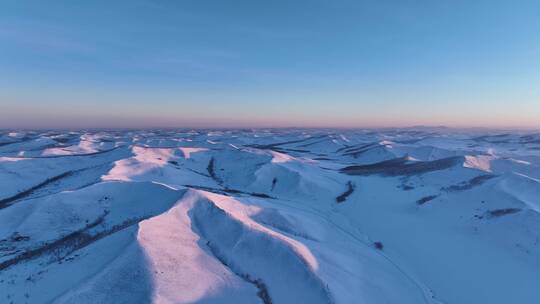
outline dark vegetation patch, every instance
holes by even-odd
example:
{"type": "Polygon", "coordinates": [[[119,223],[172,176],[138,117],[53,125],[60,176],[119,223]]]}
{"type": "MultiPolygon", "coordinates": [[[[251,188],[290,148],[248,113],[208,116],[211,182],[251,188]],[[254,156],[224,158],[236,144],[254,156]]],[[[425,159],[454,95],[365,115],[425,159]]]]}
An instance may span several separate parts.
{"type": "Polygon", "coordinates": [[[493,144],[508,144],[512,142],[511,134],[499,134],[495,135],[488,135],[480,136],[473,138],[471,138],[471,140],[477,142],[481,142],[493,144]]]}
{"type": "Polygon", "coordinates": [[[0,240],[0,257],[10,256],[22,251],[21,250],[17,243],[25,242],[29,240],[31,238],[30,237],[22,235],[21,236],[18,232],[14,232],[8,238],[0,240]]]}
{"type": "MultiPolygon", "coordinates": [[[[283,145],[305,142],[309,140],[321,138],[326,137],[326,135],[319,135],[321,136],[317,136],[288,141],[281,142],[268,144],[255,144],[247,145],[247,147],[249,147],[261,149],[276,150],[274,151],[281,152],[277,150],[276,149],[283,145]]],[[[297,150],[298,152],[302,151],[306,151],[304,150],[297,150]]],[[[294,151],[293,149],[289,149],[289,150],[294,151]]]]}
{"type": "Polygon", "coordinates": [[[14,143],[15,142],[0,142],[0,147],[14,143]]]}
{"type": "Polygon", "coordinates": [[[414,144],[425,139],[426,138],[419,138],[415,139],[401,140],[394,141],[397,143],[404,144],[414,144]]]}
{"type": "Polygon", "coordinates": [[[292,229],[289,225],[275,221],[269,221],[255,216],[254,219],[259,223],[273,228],[278,230],[282,232],[293,236],[302,238],[313,241],[317,241],[316,239],[309,235],[305,233],[296,231],[292,229]]]}
{"type": "Polygon", "coordinates": [[[430,196],[426,196],[417,200],[416,202],[418,205],[422,205],[432,200],[433,200],[439,196],[437,195],[428,195],[430,196]]]}
{"type": "Polygon", "coordinates": [[[74,141],[78,138],[76,137],[71,136],[69,137],[54,137],[50,138],[57,142],[61,144],[66,144],[74,141]]]}
{"type": "Polygon", "coordinates": [[[536,139],[532,140],[520,142],[523,144],[540,144],[540,139],[536,139]]]}
{"type": "Polygon", "coordinates": [[[184,187],[196,189],[224,195],[231,194],[239,194],[252,196],[256,197],[274,199],[274,197],[264,193],[250,192],[246,192],[235,189],[227,188],[221,188],[221,189],[203,186],[193,185],[183,185],[184,187]]]}
{"type": "Polygon", "coordinates": [[[403,185],[399,186],[402,190],[407,191],[413,190],[414,188],[413,186],[406,184],[401,184],[403,185]]]}
{"type": "Polygon", "coordinates": [[[10,197],[6,198],[0,200],[0,209],[2,209],[11,206],[14,201],[23,199],[39,189],[44,187],[52,183],[72,175],[75,171],[68,171],[53,177],[49,178],[35,186],[28,189],[20,192],[10,197]]]}
{"type": "MultiPolygon", "coordinates": [[[[186,147],[182,145],[166,146],[151,146],[147,144],[139,144],[137,143],[132,145],[135,147],[146,149],[176,149],[186,147]]],[[[219,149],[211,149],[214,150],[221,150],[219,149]]]]}
{"type": "Polygon", "coordinates": [[[46,254],[50,254],[53,258],[53,262],[62,263],[67,256],[76,251],[86,247],[103,238],[137,224],[141,221],[148,218],[150,216],[131,219],[128,219],[121,223],[113,226],[108,229],[96,232],[92,232],[91,230],[104,222],[104,220],[108,212],[105,212],[103,216],[100,217],[95,221],[86,225],[84,228],[71,233],[59,239],[49,243],[45,243],[39,247],[24,251],[24,253],[0,263],[0,270],[3,270],[14,265],[34,259],[46,254]]]}
{"type": "Polygon", "coordinates": [[[456,157],[452,157],[431,161],[423,161],[409,162],[406,157],[398,158],[367,165],[361,165],[349,166],[341,169],[339,172],[350,175],[368,175],[379,174],[385,176],[397,176],[421,174],[429,172],[447,169],[463,161],[463,157],[460,156],[456,157]]]}
{"type": "Polygon", "coordinates": [[[499,209],[491,210],[487,211],[486,214],[488,218],[492,218],[499,217],[507,215],[516,213],[522,210],[519,208],[502,208],[504,209],[499,209]]]}
{"type": "Polygon", "coordinates": [[[461,191],[469,190],[476,186],[482,185],[483,184],[489,180],[494,178],[497,177],[496,175],[488,174],[484,175],[481,175],[473,178],[467,181],[462,182],[456,185],[454,185],[447,187],[443,187],[441,190],[450,192],[461,191]]]}
{"type": "MultiPolygon", "coordinates": [[[[0,200],[0,209],[8,207],[23,200],[32,199],[58,193],[67,190],[74,190],[84,188],[92,185],[101,181],[100,176],[112,168],[112,163],[105,163],[100,165],[94,166],[66,172],[57,176],[51,178],[22,192],[18,193],[14,196],[4,199],[6,200],[5,205],[1,202],[5,200],[0,200]],[[80,179],[80,175],[84,174],[88,171],[91,171],[95,169],[99,170],[103,173],[98,173],[93,181],[84,181],[84,179],[80,179]],[[67,180],[68,186],[63,185],[67,180]]],[[[95,171],[91,173],[96,175],[95,171]]]]}
{"type": "Polygon", "coordinates": [[[283,153],[290,152],[295,152],[304,153],[308,153],[311,151],[302,149],[296,149],[288,148],[286,149],[281,149],[286,152],[283,153]]]}
{"type": "Polygon", "coordinates": [[[216,175],[215,170],[215,161],[214,157],[212,157],[209,162],[208,166],[207,167],[207,171],[209,175],[217,184],[222,185],[223,181],[216,175]]]}
{"type": "Polygon", "coordinates": [[[533,134],[525,135],[520,137],[520,143],[525,144],[540,144],[540,133],[535,133],[537,134],[533,134]]]}
{"type": "Polygon", "coordinates": [[[383,147],[377,141],[376,143],[372,143],[355,148],[350,148],[343,151],[345,152],[341,155],[347,156],[351,156],[355,158],[357,158],[364,153],[371,150],[383,147]]]}
{"type": "Polygon", "coordinates": [[[86,231],[102,223],[106,214],[98,218],[96,221],[95,221],[86,225],[83,229],[73,232],[55,241],[49,243],[45,243],[39,247],[25,251],[21,254],[0,263],[0,270],[3,270],[13,265],[33,259],[38,257],[44,254],[49,253],[57,252],[71,247],[75,243],[82,237],[86,235],[86,231]]]}
{"type": "Polygon", "coordinates": [[[536,133],[534,134],[530,134],[521,136],[520,138],[522,141],[526,141],[533,140],[536,138],[540,138],[540,133],[536,133]]]}
{"type": "Polygon", "coordinates": [[[260,149],[269,149],[267,150],[277,149],[279,146],[287,144],[302,142],[306,140],[307,139],[303,139],[299,140],[296,140],[283,142],[268,144],[258,144],[246,145],[249,147],[260,149]]]}
{"type": "Polygon", "coordinates": [[[18,232],[16,231],[12,233],[9,238],[0,240],[0,244],[7,242],[16,242],[27,241],[31,238],[30,237],[22,235],[18,232]]]}
{"type": "Polygon", "coordinates": [[[257,295],[263,302],[265,304],[271,304],[273,303],[268,291],[268,289],[264,283],[261,279],[254,279],[252,278],[248,275],[246,275],[244,279],[249,282],[250,282],[255,285],[258,290],[257,295]]]}
{"type": "Polygon", "coordinates": [[[319,137],[323,139],[319,140],[317,140],[313,142],[301,145],[298,147],[303,147],[303,148],[307,147],[320,143],[324,142],[328,140],[326,135],[319,137]]]}
{"type": "MultiPolygon", "coordinates": [[[[206,239],[206,246],[212,255],[227,268],[232,272],[247,282],[252,284],[258,289],[257,295],[262,301],[265,304],[272,304],[272,300],[268,291],[267,287],[261,279],[257,278],[253,278],[250,274],[240,271],[236,268],[229,264],[226,259],[221,253],[218,247],[214,246],[213,243],[206,239]]],[[[215,211],[222,214],[226,213],[224,210],[216,206],[215,207],[215,211]]],[[[198,221],[195,217],[193,223],[197,227],[198,225],[198,221]]]]}
{"type": "MultiPolygon", "coordinates": [[[[190,168],[185,168],[185,169],[194,173],[202,176],[212,178],[209,175],[198,171],[190,168]]],[[[179,169],[178,167],[177,169],[179,169]]]]}
{"type": "Polygon", "coordinates": [[[13,144],[21,143],[35,139],[35,137],[24,137],[19,140],[12,141],[8,141],[0,143],[0,147],[3,146],[5,146],[13,144]]]}
{"type": "Polygon", "coordinates": [[[99,142],[104,142],[108,143],[106,142],[110,143],[115,142],[115,140],[106,138],[101,138],[100,137],[99,142]]]}
{"type": "Polygon", "coordinates": [[[285,154],[289,154],[291,152],[308,153],[311,151],[299,149],[283,148],[271,148],[273,149],[269,149],[269,150],[285,154]]]}
{"type": "Polygon", "coordinates": [[[257,295],[261,300],[265,304],[271,304],[273,303],[269,293],[267,287],[264,282],[260,279],[253,278],[253,277],[246,273],[240,272],[233,268],[231,268],[225,259],[219,252],[219,250],[209,241],[207,241],[206,244],[213,256],[232,272],[247,282],[252,284],[258,289],[257,295]]]}
{"type": "Polygon", "coordinates": [[[488,143],[495,144],[507,144],[511,143],[511,140],[492,140],[487,142],[490,142],[488,143]]]}
{"type": "MultiPolygon", "coordinates": [[[[266,194],[262,193],[257,193],[253,192],[249,193],[242,192],[242,193],[257,197],[264,198],[272,198],[272,197],[266,194]]],[[[227,188],[226,191],[228,190],[227,188]]]]}
{"type": "Polygon", "coordinates": [[[379,142],[372,142],[370,143],[352,146],[348,146],[340,148],[341,149],[336,150],[336,152],[343,152],[344,154],[351,153],[355,153],[353,152],[364,150],[371,147],[380,145],[377,143],[379,142]]]}
{"type": "Polygon", "coordinates": [[[343,151],[352,147],[353,146],[348,145],[344,145],[344,146],[336,150],[335,153],[338,153],[343,151]]]}
{"type": "MultiPolygon", "coordinates": [[[[202,190],[210,192],[219,194],[226,195],[229,193],[233,193],[232,192],[228,192],[221,188],[221,189],[210,187],[195,185],[193,185],[185,184],[184,187],[195,189],[202,190]]],[[[239,191],[238,192],[239,194],[239,191]]]]}
{"type": "Polygon", "coordinates": [[[352,194],[355,188],[352,182],[350,181],[348,181],[347,186],[347,190],[336,198],[336,202],[339,203],[340,203],[344,202],[347,198],[349,196],[352,194]]]}

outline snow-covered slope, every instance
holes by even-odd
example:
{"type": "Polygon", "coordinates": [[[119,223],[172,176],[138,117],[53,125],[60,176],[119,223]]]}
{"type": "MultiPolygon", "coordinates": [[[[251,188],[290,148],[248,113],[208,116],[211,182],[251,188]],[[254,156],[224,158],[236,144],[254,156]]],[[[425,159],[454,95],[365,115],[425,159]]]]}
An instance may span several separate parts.
{"type": "Polygon", "coordinates": [[[417,128],[376,130],[187,130],[95,131],[3,131],[0,135],[0,303],[384,303],[538,303],[540,291],[540,134],[532,133],[417,128]]]}

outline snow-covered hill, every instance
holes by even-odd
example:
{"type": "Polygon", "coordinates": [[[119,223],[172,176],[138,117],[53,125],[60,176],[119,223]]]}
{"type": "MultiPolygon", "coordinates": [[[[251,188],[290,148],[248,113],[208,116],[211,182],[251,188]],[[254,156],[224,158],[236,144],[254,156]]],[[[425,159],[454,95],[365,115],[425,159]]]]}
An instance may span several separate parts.
{"type": "Polygon", "coordinates": [[[540,291],[540,133],[481,131],[421,128],[374,130],[275,130],[7,131],[0,132],[0,303],[436,303],[539,303],[540,291]]]}

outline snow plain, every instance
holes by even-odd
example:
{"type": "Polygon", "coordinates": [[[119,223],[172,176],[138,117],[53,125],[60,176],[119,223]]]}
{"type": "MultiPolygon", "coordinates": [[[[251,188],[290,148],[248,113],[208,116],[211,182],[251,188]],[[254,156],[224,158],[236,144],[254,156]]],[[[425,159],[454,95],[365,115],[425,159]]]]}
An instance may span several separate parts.
{"type": "Polygon", "coordinates": [[[0,133],[0,303],[416,303],[539,303],[540,291],[540,133],[433,128],[373,130],[170,130],[4,131],[0,133]]]}

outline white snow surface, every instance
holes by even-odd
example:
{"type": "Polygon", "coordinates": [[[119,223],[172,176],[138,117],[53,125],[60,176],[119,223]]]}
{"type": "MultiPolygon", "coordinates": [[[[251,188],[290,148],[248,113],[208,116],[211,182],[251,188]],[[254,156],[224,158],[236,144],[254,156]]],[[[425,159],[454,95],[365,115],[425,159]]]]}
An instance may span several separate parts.
{"type": "Polygon", "coordinates": [[[0,130],[0,303],[304,303],[460,303],[538,303],[540,275],[540,133],[490,130],[458,130],[420,127],[403,129],[337,130],[268,129],[242,130],[124,130],[46,131],[0,130]]]}

